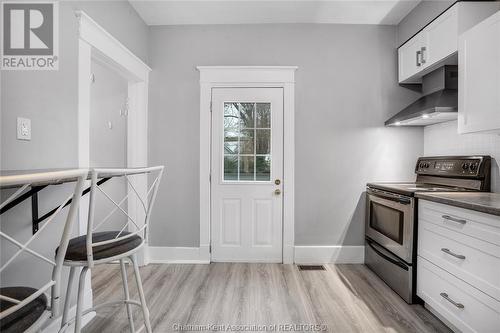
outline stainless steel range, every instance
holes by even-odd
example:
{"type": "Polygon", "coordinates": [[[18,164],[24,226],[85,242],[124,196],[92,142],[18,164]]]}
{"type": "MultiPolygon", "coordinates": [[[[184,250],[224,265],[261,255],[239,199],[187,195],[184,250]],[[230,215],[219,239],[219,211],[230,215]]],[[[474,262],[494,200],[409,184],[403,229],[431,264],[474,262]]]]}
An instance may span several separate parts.
{"type": "MultiPolygon", "coordinates": [[[[416,274],[417,214],[418,199],[414,197],[416,192],[452,192],[475,191],[490,191],[491,160],[490,156],[457,156],[449,157],[422,157],[418,159],[415,169],[417,176],[415,182],[388,183],[367,183],[367,200],[365,234],[365,263],[408,303],[418,302],[415,293],[416,274]]],[[[442,218],[454,219],[450,215],[442,218]]]]}

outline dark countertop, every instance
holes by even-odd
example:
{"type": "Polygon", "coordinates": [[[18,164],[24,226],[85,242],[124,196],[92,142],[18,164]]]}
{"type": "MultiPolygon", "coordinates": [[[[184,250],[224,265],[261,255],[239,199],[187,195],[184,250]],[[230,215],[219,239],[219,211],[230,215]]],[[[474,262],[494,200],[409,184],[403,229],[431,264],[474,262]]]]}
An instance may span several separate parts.
{"type": "Polygon", "coordinates": [[[418,198],[444,204],[472,210],[494,215],[500,216],[500,193],[480,192],[448,192],[426,193],[419,192],[415,195],[418,198]]]}

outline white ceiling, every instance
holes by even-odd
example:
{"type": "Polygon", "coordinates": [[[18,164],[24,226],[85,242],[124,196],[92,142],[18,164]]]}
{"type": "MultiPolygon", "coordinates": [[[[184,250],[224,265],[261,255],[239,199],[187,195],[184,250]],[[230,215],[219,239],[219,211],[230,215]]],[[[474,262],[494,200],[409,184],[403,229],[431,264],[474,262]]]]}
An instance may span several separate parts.
{"type": "Polygon", "coordinates": [[[333,0],[324,1],[310,0],[293,1],[289,0],[215,0],[128,0],[148,25],[175,25],[198,24],[255,24],[278,23],[326,23],[349,24],[380,24],[393,25],[398,24],[421,0],[345,0],[341,1],[333,0]]]}

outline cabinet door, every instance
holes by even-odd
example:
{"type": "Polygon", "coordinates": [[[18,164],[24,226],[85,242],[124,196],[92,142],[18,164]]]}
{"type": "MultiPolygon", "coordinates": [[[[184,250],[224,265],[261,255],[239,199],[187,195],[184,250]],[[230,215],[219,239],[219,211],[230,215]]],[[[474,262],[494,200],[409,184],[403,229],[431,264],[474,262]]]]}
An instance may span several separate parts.
{"type": "Polygon", "coordinates": [[[423,61],[423,67],[430,66],[454,54],[458,48],[458,42],[457,38],[458,34],[458,6],[454,6],[440,16],[425,29],[427,36],[427,46],[422,55],[423,61]]]}
{"type": "Polygon", "coordinates": [[[399,75],[399,83],[406,83],[421,82],[421,78],[413,79],[408,79],[423,69],[423,66],[421,62],[421,49],[426,46],[426,38],[425,34],[421,33],[415,36],[398,49],[399,75]]]}
{"type": "Polygon", "coordinates": [[[459,116],[458,128],[459,133],[465,133],[485,131],[500,132],[500,12],[496,13],[460,36],[459,41],[459,116]]]}

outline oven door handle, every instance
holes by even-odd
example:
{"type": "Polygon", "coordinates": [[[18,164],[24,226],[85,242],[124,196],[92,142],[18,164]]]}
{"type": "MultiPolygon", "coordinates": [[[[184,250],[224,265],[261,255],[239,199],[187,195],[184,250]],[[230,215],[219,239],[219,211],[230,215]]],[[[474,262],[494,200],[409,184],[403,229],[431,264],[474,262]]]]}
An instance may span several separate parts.
{"type": "Polygon", "coordinates": [[[396,265],[405,270],[408,270],[408,266],[399,260],[392,258],[382,252],[376,248],[371,240],[367,239],[367,242],[371,249],[377,253],[380,256],[386,260],[396,265]]]}
{"type": "Polygon", "coordinates": [[[369,191],[368,189],[368,193],[375,196],[375,197],[379,197],[384,199],[400,203],[401,204],[407,205],[411,204],[411,199],[409,198],[405,198],[397,196],[392,196],[388,194],[383,193],[385,192],[375,191],[370,189],[369,191]]]}

